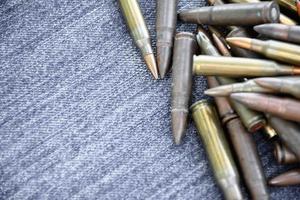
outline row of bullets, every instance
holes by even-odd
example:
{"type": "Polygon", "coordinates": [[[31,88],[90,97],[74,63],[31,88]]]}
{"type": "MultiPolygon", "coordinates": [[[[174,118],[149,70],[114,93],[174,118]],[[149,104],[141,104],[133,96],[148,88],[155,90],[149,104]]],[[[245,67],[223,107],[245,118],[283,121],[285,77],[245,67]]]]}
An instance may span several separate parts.
{"type": "MultiPolygon", "coordinates": [[[[224,194],[225,199],[232,200],[244,199],[241,189],[240,176],[244,177],[244,181],[252,199],[262,200],[270,198],[265,177],[252,133],[264,131],[274,144],[274,156],[280,164],[291,164],[300,162],[300,91],[300,66],[300,26],[296,26],[300,15],[300,5],[298,1],[290,0],[283,0],[263,2],[256,0],[230,0],[229,4],[225,4],[222,0],[209,0],[210,6],[181,11],[177,13],[178,0],[157,0],[157,17],[156,21],[157,43],[156,59],[152,50],[150,35],[145,22],[137,0],[119,0],[120,6],[134,41],[141,51],[147,66],[156,80],[160,75],[163,79],[172,66],[172,107],[171,112],[173,137],[176,144],[180,144],[186,132],[188,117],[191,113],[194,122],[205,148],[217,182],[224,194]],[[204,93],[214,97],[214,103],[207,100],[201,100],[190,106],[193,76],[206,76],[209,88],[204,93]],[[187,23],[199,24],[196,34],[188,32],[176,32],[177,19],[187,23]],[[281,12],[279,5],[283,11],[288,10],[289,17],[281,12]],[[209,32],[204,29],[201,25],[208,25],[209,32]]],[[[300,169],[294,169],[268,181],[269,185],[276,186],[283,186],[300,184],[300,169]]]]}

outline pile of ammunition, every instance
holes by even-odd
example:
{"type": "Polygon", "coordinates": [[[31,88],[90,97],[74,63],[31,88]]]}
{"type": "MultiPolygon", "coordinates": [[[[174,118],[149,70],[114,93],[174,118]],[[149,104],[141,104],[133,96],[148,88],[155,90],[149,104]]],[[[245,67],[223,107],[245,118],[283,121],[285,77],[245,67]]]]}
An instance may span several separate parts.
{"type": "MultiPolygon", "coordinates": [[[[300,26],[296,26],[300,15],[300,2],[293,0],[262,1],[258,0],[230,0],[229,4],[225,4],[222,0],[209,0],[210,6],[181,11],[177,13],[178,0],[157,0],[157,55],[156,60],[151,45],[151,40],[137,0],[119,0],[120,6],[134,41],[141,51],[147,66],[155,79],[160,75],[163,79],[172,66],[172,130],[175,144],[180,144],[186,132],[188,115],[191,114],[192,118],[204,145],[217,182],[224,194],[225,199],[235,200],[244,199],[240,184],[240,176],[247,177],[244,181],[252,199],[262,200],[270,198],[265,177],[252,133],[263,132],[274,142],[274,155],[279,164],[299,163],[300,159],[300,85],[300,26]],[[214,97],[214,103],[207,100],[201,100],[190,106],[193,76],[206,76],[209,88],[204,94],[214,97]],[[176,33],[176,24],[177,18],[183,22],[188,23],[199,24],[196,33],[182,32],[176,33]]],[[[300,169],[295,169],[271,179],[268,183],[272,186],[283,186],[300,184],[300,169]]]]}

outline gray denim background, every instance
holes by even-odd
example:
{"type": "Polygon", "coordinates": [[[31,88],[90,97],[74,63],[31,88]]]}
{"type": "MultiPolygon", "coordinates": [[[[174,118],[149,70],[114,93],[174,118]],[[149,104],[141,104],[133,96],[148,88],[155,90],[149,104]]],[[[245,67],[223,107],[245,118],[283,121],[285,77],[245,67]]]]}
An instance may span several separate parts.
{"type": "MultiPolygon", "coordinates": [[[[164,80],[153,81],[129,35],[116,0],[1,0],[0,5],[0,146],[0,199],[153,199],[177,199],[181,200],[204,199],[213,200],[223,198],[215,183],[201,142],[196,133],[194,126],[190,123],[184,143],[178,147],[173,144],[170,128],[170,75],[164,80]]],[[[266,175],[270,177],[286,170],[275,163],[271,153],[271,144],[258,134],[256,137],[266,175]]],[[[139,0],[153,39],[155,36],[155,0],[139,0]]],[[[270,188],[272,199],[299,199],[300,187],[270,188]]],[[[206,86],[205,80],[200,77],[195,78],[193,100],[205,98],[202,94],[206,86]]],[[[194,0],[180,0],[179,9],[189,8],[204,5],[204,1],[194,0]]],[[[178,24],[178,30],[194,31],[195,26],[178,24]]]]}

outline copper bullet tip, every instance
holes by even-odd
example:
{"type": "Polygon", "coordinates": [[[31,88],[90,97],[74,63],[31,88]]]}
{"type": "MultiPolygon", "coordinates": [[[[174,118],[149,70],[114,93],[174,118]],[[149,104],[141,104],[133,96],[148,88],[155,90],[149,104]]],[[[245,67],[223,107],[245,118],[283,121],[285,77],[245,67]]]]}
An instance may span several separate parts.
{"type": "Polygon", "coordinates": [[[269,184],[273,186],[283,186],[298,185],[300,182],[300,170],[298,169],[294,169],[279,175],[276,177],[269,180],[269,184]]]}
{"type": "Polygon", "coordinates": [[[154,79],[158,79],[159,77],[158,78],[158,73],[156,61],[154,55],[155,54],[149,54],[145,56],[144,55],[144,59],[145,61],[147,66],[154,78],[154,79]]]}
{"type": "Polygon", "coordinates": [[[294,67],[293,71],[293,75],[300,75],[300,67],[296,66],[298,67],[294,67]]]}
{"type": "Polygon", "coordinates": [[[229,44],[240,47],[241,48],[250,49],[251,47],[251,43],[252,39],[248,38],[240,37],[233,37],[229,38],[226,38],[226,40],[229,44]]]}

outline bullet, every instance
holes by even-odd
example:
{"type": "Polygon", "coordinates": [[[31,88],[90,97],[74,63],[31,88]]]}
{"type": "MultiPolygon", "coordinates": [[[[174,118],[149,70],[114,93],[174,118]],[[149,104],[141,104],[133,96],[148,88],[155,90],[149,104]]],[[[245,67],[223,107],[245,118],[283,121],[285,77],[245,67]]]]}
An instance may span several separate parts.
{"type": "Polygon", "coordinates": [[[239,175],[227,142],[225,138],[223,130],[214,107],[206,100],[202,100],[197,102],[191,106],[192,117],[199,134],[201,138],[205,148],[208,155],[208,158],[212,167],[214,175],[219,186],[224,193],[225,199],[230,200],[242,200],[243,198],[240,186],[240,180],[239,175]]]}
{"type": "Polygon", "coordinates": [[[147,66],[154,78],[154,79],[158,79],[158,72],[156,62],[151,45],[150,36],[150,35],[145,22],[138,3],[137,0],[119,0],[119,3],[126,22],[130,32],[136,44],[141,51],[147,66]]]}
{"type": "MultiPolygon", "coordinates": [[[[286,16],[281,13],[280,14],[279,19],[280,23],[281,23],[289,25],[295,25],[296,23],[295,21],[286,16]]],[[[259,0],[229,0],[230,3],[258,3],[262,1],[259,0]]]]}
{"type": "Polygon", "coordinates": [[[279,22],[284,25],[297,25],[298,23],[294,20],[281,13],[280,15],[279,22]]]}
{"type": "Polygon", "coordinates": [[[269,182],[270,185],[273,186],[286,186],[299,185],[300,183],[300,169],[295,169],[284,173],[276,177],[271,179],[269,182]]]}
{"type": "Polygon", "coordinates": [[[275,91],[271,89],[265,88],[259,85],[253,80],[249,80],[245,82],[231,84],[229,85],[225,85],[209,89],[204,92],[206,95],[213,96],[228,96],[232,93],[249,92],[268,93],[275,93],[275,91]]]}
{"type": "Polygon", "coordinates": [[[280,65],[275,62],[267,60],[232,57],[225,57],[209,56],[202,55],[198,56],[194,56],[193,71],[194,75],[215,76],[241,77],[259,77],[272,76],[295,75],[300,75],[300,69],[293,66],[280,65]]]}
{"type": "Polygon", "coordinates": [[[295,77],[294,79],[288,78],[279,78],[267,77],[265,78],[259,78],[254,80],[257,84],[265,88],[282,93],[288,94],[292,95],[297,98],[300,98],[300,77],[295,77]]]}
{"type": "Polygon", "coordinates": [[[280,142],[276,142],[274,146],[274,156],[279,164],[294,164],[299,162],[299,161],[293,152],[290,150],[280,142]]]}
{"type": "Polygon", "coordinates": [[[300,122],[300,102],[296,100],[288,98],[281,98],[273,96],[255,93],[234,93],[229,96],[233,99],[236,100],[241,103],[252,109],[263,112],[272,114],[274,115],[288,120],[300,122]]]}
{"type": "Polygon", "coordinates": [[[299,38],[300,32],[300,26],[291,26],[279,24],[262,24],[264,25],[259,25],[254,27],[254,30],[261,34],[262,34],[268,37],[276,39],[281,40],[288,42],[296,43],[300,43],[300,36],[299,38]]]}
{"type": "Polygon", "coordinates": [[[278,117],[273,116],[269,114],[265,115],[267,116],[268,121],[273,128],[274,128],[282,142],[288,148],[294,153],[298,160],[300,160],[300,139],[299,135],[300,133],[300,128],[298,124],[293,122],[282,119],[278,117]]]}
{"type": "Polygon", "coordinates": [[[226,45],[224,44],[223,39],[225,38],[223,38],[219,36],[219,37],[214,33],[212,33],[212,37],[214,42],[218,49],[221,53],[224,56],[228,57],[232,57],[232,56],[226,45]]]}
{"type": "Polygon", "coordinates": [[[220,56],[221,56],[216,48],[215,48],[207,34],[205,30],[199,26],[197,32],[196,39],[198,44],[200,48],[202,53],[207,55],[220,56]]]}
{"type": "Polygon", "coordinates": [[[174,138],[174,142],[177,144],[180,144],[184,135],[186,130],[188,114],[189,104],[191,94],[192,86],[192,65],[193,55],[197,49],[197,45],[195,37],[192,33],[181,32],[176,34],[175,38],[174,51],[173,63],[172,82],[172,111],[171,109],[172,117],[172,130],[174,138]]]}
{"type": "MultiPolygon", "coordinates": [[[[231,103],[234,108],[240,117],[243,123],[249,132],[254,132],[261,128],[262,128],[265,123],[264,117],[261,114],[249,109],[241,104],[235,101],[231,101],[231,103]]],[[[202,52],[203,53],[208,55],[221,56],[218,52],[216,48],[215,48],[205,32],[205,31],[200,28],[199,27],[197,37],[196,35],[197,40],[202,52]]],[[[222,85],[225,84],[234,83],[237,82],[233,79],[225,77],[216,77],[218,80],[222,85]]]]}
{"type": "Polygon", "coordinates": [[[276,1],[280,6],[284,7],[290,11],[297,12],[297,8],[295,0],[276,0],[276,1]]]}
{"type": "Polygon", "coordinates": [[[257,52],[262,54],[267,57],[273,59],[287,63],[298,65],[300,65],[300,46],[283,42],[276,41],[272,40],[265,41],[256,39],[244,38],[235,37],[233,38],[226,38],[227,42],[233,45],[257,52]]]}
{"type": "Polygon", "coordinates": [[[157,39],[157,62],[159,71],[161,78],[164,78],[166,74],[169,70],[170,69],[173,47],[173,42],[175,34],[175,31],[177,19],[177,10],[178,0],[160,0],[158,1],[157,2],[157,19],[156,23],[157,39]]]}
{"type": "Polygon", "coordinates": [[[265,134],[268,138],[269,140],[275,138],[277,135],[277,133],[271,125],[267,123],[264,127],[263,129],[265,134]]]}
{"type": "MultiPolygon", "coordinates": [[[[261,162],[259,158],[255,143],[253,138],[251,134],[246,131],[241,121],[238,116],[234,111],[230,104],[228,99],[223,97],[216,97],[215,100],[219,113],[222,123],[227,129],[229,138],[232,144],[237,156],[239,165],[241,169],[242,173],[245,178],[246,185],[250,192],[253,199],[261,200],[265,199],[269,199],[269,195],[267,190],[266,181],[263,171],[261,162]]],[[[213,77],[207,77],[209,87],[212,88],[219,86],[217,79],[213,77]]]]}
{"type": "MultiPolygon", "coordinates": [[[[260,58],[261,56],[254,52],[249,50],[237,47],[238,46],[228,45],[231,47],[230,50],[233,54],[234,55],[239,57],[252,58],[260,58]]],[[[252,37],[248,30],[242,27],[232,27],[230,32],[227,35],[227,37],[252,37]]]]}
{"type": "Polygon", "coordinates": [[[210,25],[219,25],[228,26],[233,25],[238,26],[255,25],[265,23],[274,23],[279,21],[279,16],[280,14],[279,7],[276,3],[272,2],[262,2],[260,3],[252,3],[232,4],[216,5],[214,6],[204,7],[183,11],[179,13],[179,17],[181,21],[192,23],[210,25]]]}

